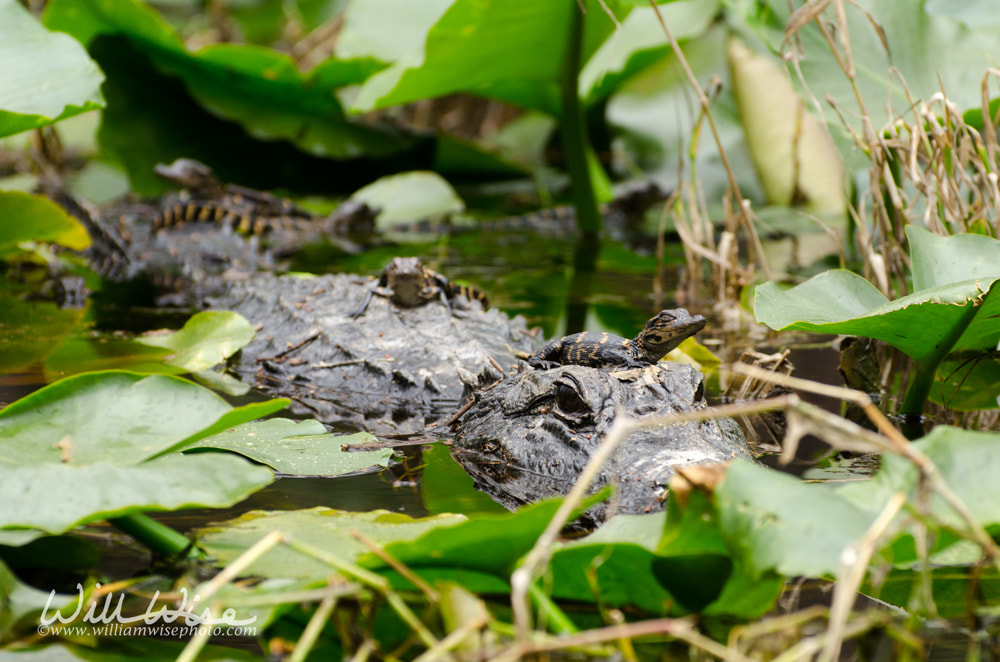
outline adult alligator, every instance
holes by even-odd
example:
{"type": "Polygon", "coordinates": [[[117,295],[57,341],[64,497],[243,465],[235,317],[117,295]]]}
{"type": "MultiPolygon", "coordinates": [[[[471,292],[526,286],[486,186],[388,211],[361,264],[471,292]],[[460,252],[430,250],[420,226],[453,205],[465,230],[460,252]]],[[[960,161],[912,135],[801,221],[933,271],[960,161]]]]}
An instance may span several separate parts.
{"type": "MultiPolygon", "coordinates": [[[[452,423],[455,436],[453,455],[474,479],[476,487],[511,509],[548,496],[567,494],[597,447],[604,439],[616,417],[648,418],[705,408],[702,374],[690,366],[674,362],[661,362],[647,366],[621,370],[566,364],[546,370],[526,368],[475,394],[475,403],[452,423]]],[[[667,482],[679,466],[751,457],[740,427],[729,418],[641,428],[631,433],[601,472],[592,489],[612,485],[617,489],[612,500],[587,512],[590,523],[598,523],[614,513],[641,514],[661,509],[664,503],[667,482]]]]}
{"type": "Polygon", "coordinates": [[[411,258],[394,260],[386,272],[400,276],[392,267],[415,274],[438,290],[438,296],[423,296],[406,277],[384,279],[401,287],[398,296],[384,290],[388,286],[357,275],[341,274],[307,278],[259,274],[245,281],[234,282],[226,293],[209,301],[212,307],[237,311],[259,328],[254,340],[241,351],[232,366],[241,377],[271,395],[292,398],[296,410],[342,429],[363,429],[379,434],[407,434],[423,432],[426,426],[443,422],[458,409],[467,390],[494,381],[542,343],[518,316],[512,319],[496,309],[485,309],[471,289],[454,285],[411,258]]]}
{"type": "Polygon", "coordinates": [[[328,216],[314,214],[274,194],[220,182],[206,165],[187,159],[179,159],[172,164],[156,166],[157,174],[182,188],[153,203],[118,203],[99,212],[74,203],[72,197],[64,194],[55,199],[85,223],[94,243],[88,254],[93,269],[112,281],[148,279],[160,292],[159,304],[197,305],[207,296],[223,291],[231,281],[246,279],[256,272],[277,270],[282,259],[310,243],[327,241],[346,253],[360,252],[362,242],[374,232],[374,218],[379,211],[355,202],[344,203],[328,216]]]}

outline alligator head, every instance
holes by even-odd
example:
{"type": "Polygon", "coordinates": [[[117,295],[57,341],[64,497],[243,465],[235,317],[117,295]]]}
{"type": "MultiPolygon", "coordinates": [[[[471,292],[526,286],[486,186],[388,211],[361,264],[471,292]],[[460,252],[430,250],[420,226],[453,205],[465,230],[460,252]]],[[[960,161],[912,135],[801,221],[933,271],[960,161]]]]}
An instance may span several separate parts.
{"type": "MultiPolygon", "coordinates": [[[[456,438],[453,454],[473,477],[477,487],[510,509],[539,499],[568,492],[618,415],[640,419],[705,408],[701,374],[688,365],[668,362],[616,372],[571,364],[546,371],[524,370],[476,394],[476,403],[453,424],[456,438]]],[[[751,457],[739,427],[729,419],[644,427],[630,434],[602,470],[592,490],[611,484],[617,489],[610,501],[588,512],[589,523],[598,523],[613,513],[641,514],[663,508],[667,482],[678,466],[751,457]]]]}

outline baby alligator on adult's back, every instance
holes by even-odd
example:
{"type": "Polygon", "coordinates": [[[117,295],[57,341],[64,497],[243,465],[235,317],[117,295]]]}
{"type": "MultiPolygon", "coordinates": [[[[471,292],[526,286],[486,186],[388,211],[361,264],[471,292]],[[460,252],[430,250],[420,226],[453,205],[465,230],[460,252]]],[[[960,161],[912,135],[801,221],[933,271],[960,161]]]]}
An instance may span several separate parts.
{"type": "Polygon", "coordinates": [[[702,315],[690,315],[686,309],[680,308],[672,310],[664,310],[650,319],[634,339],[626,339],[610,333],[584,332],[570,335],[554,341],[534,353],[527,361],[532,368],[548,369],[561,365],[574,364],[595,367],[610,367],[633,368],[642,367],[656,363],[684,340],[700,331],[707,323],[702,315]]]}

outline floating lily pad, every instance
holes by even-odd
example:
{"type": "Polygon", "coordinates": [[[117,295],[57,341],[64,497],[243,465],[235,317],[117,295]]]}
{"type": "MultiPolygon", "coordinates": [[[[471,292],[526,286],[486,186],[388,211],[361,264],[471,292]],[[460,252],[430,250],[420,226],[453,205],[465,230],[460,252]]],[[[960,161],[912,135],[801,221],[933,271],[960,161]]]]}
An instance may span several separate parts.
{"type": "MultiPolygon", "coordinates": [[[[837,488],[822,484],[805,484],[790,476],[742,462],[734,462],[716,493],[720,522],[727,540],[756,574],[775,570],[785,576],[838,576],[843,551],[861,537],[895,493],[901,492],[911,499],[916,498],[919,475],[912,463],[895,455],[886,455],[880,472],[870,481],[853,483],[837,488]]],[[[943,479],[970,511],[979,524],[994,531],[1000,523],[1000,484],[995,478],[1000,470],[1000,434],[965,431],[945,426],[939,426],[914,445],[936,465],[943,479]]],[[[883,550],[895,564],[916,561],[911,529],[905,528],[883,544],[883,550]]],[[[933,496],[932,511],[947,526],[961,527],[959,518],[939,496],[933,496]]],[[[955,535],[939,528],[936,550],[945,549],[956,541],[955,535]]],[[[899,518],[910,517],[905,509],[899,518]]]]}
{"type": "Polygon", "coordinates": [[[192,316],[179,331],[164,334],[142,336],[137,341],[145,345],[173,350],[174,354],[165,358],[166,364],[192,372],[203,371],[222,363],[253,339],[255,333],[251,324],[238,313],[227,311],[205,311],[192,316]]]}
{"type": "MultiPolygon", "coordinates": [[[[0,137],[43,126],[77,114],[102,107],[104,102],[100,89],[104,76],[77,41],[66,35],[45,30],[16,0],[0,0],[0,60],[4,65],[0,70],[0,137]]],[[[3,226],[18,225],[7,222],[3,226]]]]}
{"type": "Polygon", "coordinates": [[[380,224],[389,224],[417,219],[434,218],[463,211],[465,204],[448,182],[436,173],[428,171],[417,171],[384,177],[357,191],[352,195],[350,199],[366,203],[371,207],[381,209],[378,219],[380,224]]]}
{"type": "Polygon", "coordinates": [[[196,505],[212,507],[230,505],[272,481],[271,471],[234,456],[221,454],[186,457],[166,454],[215,432],[265,415],[285,406],[287,401],[277,400],[234,408],[210,391],[175,377],[111,371],[73,376],[35,392],[0,411],[0,490],[6,507],[0,515],[0,527],[35,528],[59,534],[80,523],[144,510],[169,509],[196,505]]]}
{"type": "Polygon", "coordinates": [[[29,241],[52,242],[77,250],[86,249],[90,244],[90,237],[80,222],[71,216],[61,207],[43,196],[15,191],[0,191],[0,216],[4,221],[0,226],[0,256],[17,251],[17,243],[29,241]]]}
{"type": "MultiPolygon", "coordinates": [[[[320,548],[344,561],[353,562],[368,552],[367,548],[350,534],[356,530],[380,545],[396,541],[413,541],[430,530],[441,527],[452,528],[466,519],[459,515],[445,515],[417,519],[401,514],[378,510],[362,513],[352,513],[320,507],[306,510],[273,512],[263,511],[249,512],[234,520],[199,530],[197,536],[203,547],[223,565],[240,555],[271,531],[280,530],[297,539],[320,548]]],[[[271,577],[324,579],[333,572],[329,566],[286,547],[280,546],[269,551],[248,569],[247,573],[271,577]]]]}
{"type": "Polygon", "coordinates": [[[316,420],[298,421],[278,418],[264,421],[246,423],[227,431],[203,439],[185,448],[185,452],[195,449],[214,449],[234,452],[271,467],[283,475],[338,476],[374,467],[385,468],[392,453],[391,449],[345,452],[341,450],[342,444],[360,444],[378,442],[374,436],[365,432],[349,435],[327,434],[324,426],[316,420]]]}

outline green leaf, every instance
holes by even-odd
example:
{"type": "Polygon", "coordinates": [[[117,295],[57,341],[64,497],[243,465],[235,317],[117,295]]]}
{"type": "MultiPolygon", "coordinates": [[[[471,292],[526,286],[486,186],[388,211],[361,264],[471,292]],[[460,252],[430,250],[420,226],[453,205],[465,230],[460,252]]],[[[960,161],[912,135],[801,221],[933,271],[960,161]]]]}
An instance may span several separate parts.
{"type": "Polygon", "coordinates": [[[407,0],[365,0],[350,2],[343,15],[343,25],[336,42],[336,55],[343,60],[370,58],[386,63],[391,63],[422,48],[428,29],[437,22],[454,0],[424,0],[418,3],[407,0]]]}
{"type": "MultiPolygon", "coordinates": [[[[581,97],[589,105],[609,95],[627,79],[669,53],[671,48],[653,9],[648,6],[648,2],[641,2],[639,6],[632,10],[621,23],[621,31],[613,34],[600,46],[581,71],[579,91],[581,97]]],[[[721,8],[721,0],[686,0],[672,2],[658,8],[675,39],[681,42],[703,34],[709,27],[721,8]]]]}
{"type": "MultiPolygon", "coordinates": [[[[484,2],[477,0],[456,0],[428,31],[424,48],[401,55],[391,66],[368,79],[361,88],[352,106],[354,111],[366,111],[461,91],[506,101],[525,108],[537,109],[556,116],[561,114],[558,87],[567,46],[572,12],[580,10],[575,3],[510,0],[502,3],[484,2]]],[[[587,57],[615,27],[597,2],[587,1],[587,57]]]]}
{"type": "Polygon", "coordinates": [[[112,459],[119,464],[131,465],[136,464],[181,441],[214,422],[232,409],[226,402],[211,392],[183,380],[162,375],[146,376],[139,374],[115,371],[83,374],[62,380],[28,395],[0,411],[0,465],[34,465],[43,463],[83,465],[112,459]],[[66,437],[71,439],[65,449],[54,447],[66,437]]]}
{"type": "Polygon", "coordinates": [[[238,123],[252,136],[265,140],[287,140],[310,154],[335,158],[348,158],[366,154],[390,154],[402,147],[400,139],[364,125],[348,122],[334,92],[338,88],[364,80],[373,71],[373,65],[328,61],[308,74],[299,73],[291,57],[266,48],[250,45],[220,44],[207,47],[195,53],[188,52],[179,37],[154,10],[135,0],[55,0],[47,6],[44,19],[47,26],[68,32],[87,45],[98,35],[123,34],[152,59],[159,71],[180,77],[194,97],[213,113],[238,123]]]}
{"type": "Polygon", "coordinates": [[[378,219],[381,224],[389,224],[417,219],[432,218],[463,211],[465,204],[448,182],[436,173],[428,171],[416,171],[383,177],[355,192],[350,199],[366,203],[371,207],[381,209],[378,219]]]}
{"type": "Polygon", "coordinates": [[[184,448],[185,452],[195,449],[211,449],[231,451],[271,467],[280,473],[290,475],[337,476],[377,466],[386,467],[393,453],[391,449],[345,452],[340,449],[343,444],[363,444],[377,441],[374,436],[364,432],[351,435],[327,434],[324,426],[316,420],[299,421],[277,418],[264,421],[246,423],[230,430],[210,436],[184,448]]]}
{"type": "MultiPolygon", "coordinates": [[[[529,505],[516,512],[497,515],[478,515],[473,519],[445,529],[436,529],[411,542],[386,545],[386,551],[429,581],[458,580],[467,588],[475,592],[509,591],[509,577],[523,555],[530,550],[557,510],[561,500],[555,499],[529,505]]],[[[386,568],[384,562],[374,557],[366,557],[362,563],[385,574],[398,586],[410,586],[409,582],[386,568]]]]}
{"type": "Polygon", "coordinates": [[[833,489],[823,484],[805,484],[795,477],[737,460],[729,467],[726,478],[716,490],[716,496],[720,525],[729,543],[758,575],[773,570],[787,577],[836,575],[840,568],[840,555],[849,544],[860,538],[877,516],[877,511],[862,508],[837,497],[833,489]]]}
{"type": "Polygon", "coordinates": [[[287,403],[279,400],[235,409],[206,389],[174,377],[118,372],[99,372],[70,377],[35,392],[0,411],[0,489],[8,506],[0,517],[0,526],[36,528],[59,533],[78,523],[148,509],[168,509],[190,505],[209,506],[230,505],[273,480],[270,471],[232,456],[208,455],[195,458],[172,456],[154,459],[178,446],[265,414],[287,403]]]}
{"type": "Polygon", "coordinates": [[[15,0],[0,0],[0,62],[4,63],[0,70],[0,137],[43,126],[80,113],[103,107],[104,101],[100,91],[103,75],[78,42],[66,35],[51,32],[45,29],[15,0]]]}
{"type": "MultiPolygon", "coordinates": [[[[359,513],[353,513],[319,507],[297,511],[253,511],[219,525],[199,530],[196,535],[202,545],[222,566],[236,558],[271,531],[280,530],[296,539],[320,548],[347,562],[355,562],[369,550],[350,534],[356,530],[382,546],[394,541],[413,541],[428,531],[437,528],[454,529],[455,525],[464,521],[463,517],[456,515],[445,515],[419,519],[382,510],[359,513]]],[[[269,551],[247,569],[245,573],[271,577],[324,579],[334,572],[329,566],[284,546],[279,546],[269,551]]]]}
{"type": "Polygon", "coordinates": [[[166,334],[141,337],[137,341],[145,345],[173,350],[174,354],[166,358],[165,362],[169,365],[193,372],[206,370],[225,361],[237,351],[251,341],[255,333],[251,324],[238,313],[226,311],[205,311],[192,316],[180,330],[166,334]]]}
{"type": "Polygon", "coordinates": [[[46,463],[33,466],[0,464],[0,497],[6,505],[0,515],[0,527],[32,527],[55,533],[61,533],[83,523],[139,512],[200,507],[227,507],[235,504],[272,481],[271,470],[254,465],[239,457],[223,454],[201,454],[192,456],[173,455],[137,465],[117,464],[110,461],[99,461],[84,465],[46,463]]]}
{"type": "MultiPolygon", "coordinates": [[[[870,481],[853,483],[835,488],[825,484],[805,484],[793,477],[739,461],[732,464],[724,482],[715,490],[720,523],[727,541],[755,574],[777,571],[785,576],[837,576],[841,569],[841,556],[847,547],[859,540],[895,493],[903,493],[914,504],[918,498],[919,472],[910,462],[896,455],[885,455],[881,471],[870,481]]],[[[1000,486],[995,478],[1000,468],[1000,434],[965,431],[940,425],[913,446],[934,462],[943,480],[970,511],[974,520],[984,528],[1000,525],[1000,486]]],[[[882,553],[895,563],[913,563],[916,558],[911,525],[901,526],[898,521],[887,529],[896,532],[893,538],[883,541],[882,553]]],[[[938,522],[935,552],[948,547],[957,539],[941,525],[965,529],[959,517],[938,495],[931,496],[931,511],[938,522]]],[[[896,517],[905,522],[910,516],[905,510],[896,517]]]]}
{"type": "MultiPolygon", "coordinates": [[[[915,292],[891,302],[872,285],[856,274],[841,269],[825,272],[793,288],[784,291],[772,282],[757,287],[754,308],[757,319],[777,330],[791,329],[865,336],[885,341],[919,362],[934,358],[942,352],[964,353],[966,358],[991,354],[997,349],[1000,332],[1000,298],[997,294],[1000,277],[1000,241],[980,235],[940,237],[914,226],[906,226],[910,241],[915,292]]],[[[985,392],[970,393],[972,386],[964,390],[959,383],[967,374],[949,376],[953,369],[947,363],[938,373],[938,381],[930,396],[959,408],[981,405],[996,406],[997,384],[985,392]],[[967,393],[975,399],[960,399],[967,393]]],[[[983,363],[984,369],[993,369],[992,363],[983,363]]]]}
{"type": "Polygon", "coordinates": [[[0,218],[4,219],[0,226],[0,255],[16,252],[18,243],[28,241],[53,242],[77,250],[83,250],[91,244],[89,235],[80,222],[71,216],[61,207],[45,197],[16,191],[0,191],[0,218]]]}

